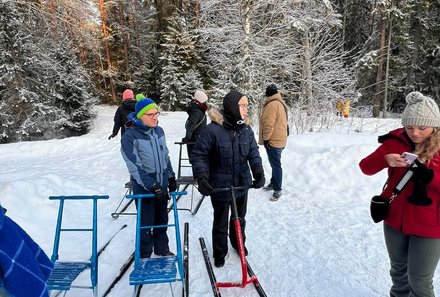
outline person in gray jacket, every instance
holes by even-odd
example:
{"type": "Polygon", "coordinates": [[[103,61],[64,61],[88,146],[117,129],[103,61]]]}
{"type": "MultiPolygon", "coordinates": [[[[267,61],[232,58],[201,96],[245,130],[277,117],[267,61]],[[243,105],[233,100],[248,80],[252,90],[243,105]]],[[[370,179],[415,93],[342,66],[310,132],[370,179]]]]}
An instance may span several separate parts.
{"type": "MultiPolygon", "coordinates": [[[[121,152],[130,174],[133,191],[134,194],[154,194],[156,199],[144,199],[142,202],[142,211],[141,224],[151,226],[168,224],[168,219],[167,204],[169,195],[167,189],[172,192],[177,188],[175,176],[170,160],[164,132],[162,128],[158,126],[158,117],[160,113],[157,104],[149,98],[139,100],[136,104],[135,112],[128,116],[130,122],[121,140],[121,152]]],[[[154,250],[155,255],[166,256],[174,255],[169,249],[167,231],[167,227],[162,228],[146,229],[141,229],[141,237],[140,248],[141,258],[149,258],[154,250]]]]}

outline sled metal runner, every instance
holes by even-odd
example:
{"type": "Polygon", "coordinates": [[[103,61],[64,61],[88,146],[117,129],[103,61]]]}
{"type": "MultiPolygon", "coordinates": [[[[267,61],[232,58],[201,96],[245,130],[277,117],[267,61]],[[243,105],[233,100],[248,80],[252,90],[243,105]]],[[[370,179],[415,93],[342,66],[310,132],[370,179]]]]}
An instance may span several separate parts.
{"type": "Polygon", "coordinates": [[[132,193],[131,182],[127,182],[125,185],[126,191],[122,198],[115,211],[111,213],[112,218],[114,219],[118,219],[120,215],[136,215],[136,213],[126,213],[126,211],[133,201],[133,199],[131,199],[125,203],[125,205],[120,209],[121,206],[127,195],[131,195],[132,193]]]}
{"type": "MultiPolygon", "coordinates": [[[[179,156],[177,173],[176,180],[177,186],[179,191],[186,191],[190,186],[194,188],[195,186],[197,189],[196,181],[192,175],[185,175],[182,171],[183,168],[192,168],[190,161],[188,156],[184,156],[183,151],[183,147],[188,144],[195,144],[195,142],[184,143],[182,142],[175,142],[173,143],[179,145],[179,156]],[[184,189],[180,190],[180,188],[182,185],[184,189]]],[[[178,208],[178,210],[183,210],[190,211],[192,215],[196,215],[205,197],[206,196],[202,196],[200,200],[199,199],[197,203],[194,207],[194,190],[191,194],[191,199],[190,208],[178,208]]],[[[181,195],[176,197],[176,201],[180,201],[181,195]]],[[[173,205],[171,204],[168,208],[169,212],[172,209],[173,205]]]]}
{"type": "Polygon", "coordinates": [[[235,190],[241,190],[249,188],[247,187],[235,187],[233,186],[229,188],[222,188],[214,189],[214,192],[226,191],[230,190],[232,194],[232,199],[231,204],[232,212],[236,234],[239,254],[242,272],[242,277],[241,281],[231,282],[217,282],[212,267],[204,240],[201,236],[199,239],[205,263],[209,276],[213,293],[215,297],[221,297],[220,288],[227,288],[238,287],[243,288],[250,284],[254,284],[256,290],[261,297],[267,297],[257,277],[250,266],[245,255],[242,232],[236,204],[235,194],[235,190]]]}

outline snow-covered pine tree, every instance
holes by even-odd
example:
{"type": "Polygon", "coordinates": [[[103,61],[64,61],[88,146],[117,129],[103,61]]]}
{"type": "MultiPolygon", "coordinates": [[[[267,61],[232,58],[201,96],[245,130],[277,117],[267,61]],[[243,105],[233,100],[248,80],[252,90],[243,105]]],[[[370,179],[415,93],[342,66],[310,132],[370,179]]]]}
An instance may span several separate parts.
{"type": "Polygon", "coordinates": [[[161,107],[167,110],[180,110],[184,109],[190,99],[191,100],[195,90],[202,88],[202,82],[199,74],[196,68],[196,64],[198,60],[197,54],[194,43],[183,19],[176,10],[168,19],[168,26],[166,31],[163,35],[163,42],[161,45],[160,58],[161,70],[160,83],[161,97],[160,99],[161,107]]]}
{"type": "Polygon", "coordinates": [[[48,139],[82,134],[87,132],[92,117],[91,106],[95,101],[93,87],[82,68],[78,65],[76,56],[72,52],[70,40],[61,31],[57,31],[50,27],[50,22],[36,4],[28,2],[0,1],[0,10],[0,56],[0,142],[5,143],[26,140],[48,139]]]}

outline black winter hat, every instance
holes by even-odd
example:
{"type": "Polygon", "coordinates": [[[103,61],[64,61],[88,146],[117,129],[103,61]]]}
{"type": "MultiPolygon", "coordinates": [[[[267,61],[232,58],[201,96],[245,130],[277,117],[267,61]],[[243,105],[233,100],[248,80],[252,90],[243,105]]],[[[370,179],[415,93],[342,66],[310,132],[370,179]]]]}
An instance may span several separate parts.
{"type": "Polygon", "coordinates": [[[237,121],[241,121],[242,119],[238,103],[240,99],[244,96],[242,93],[235,91],[231,91],[224,97],[223,102],[224,115],[231,124],[235,124],[237,121]]]}
{"type": "Polygon", "coordinates": [[[268,97],[269,97],[277,93],[278,93],[278,92],[277,88],[275,84],[271,84],[267,86],[265,94],[267,98],[268,97]]]}

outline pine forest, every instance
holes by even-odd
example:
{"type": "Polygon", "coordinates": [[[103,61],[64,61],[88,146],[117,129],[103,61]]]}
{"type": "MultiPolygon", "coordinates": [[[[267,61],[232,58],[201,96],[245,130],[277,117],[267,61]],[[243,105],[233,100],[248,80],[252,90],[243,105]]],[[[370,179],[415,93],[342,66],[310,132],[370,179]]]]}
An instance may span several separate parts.
{"type": "Polygon", "coordinates": [[[380,118],[398,116],[405,105],[404,98],[408,92],[416,90],[440,102],[440,1],[428,0],[140,0],[0,0],[0,143],[69,137],[87,133],[94,117],[93,106],[100,104],[119,105],[125,89],[130,88],[155,100],[164,111],[183,111],[196,90],[203,89],[209,95],[209,106],[220,106],[224,95],[231,90],[237,90],[249,96],[251,119],[257,119],[267,84],[276,84],[289,106],[290,121],[296,121],[295,132],[311,131],[309,122],[321,122],[323,126],[334,115],[336,101],[350,99],[353,116],[380,118]]]}

